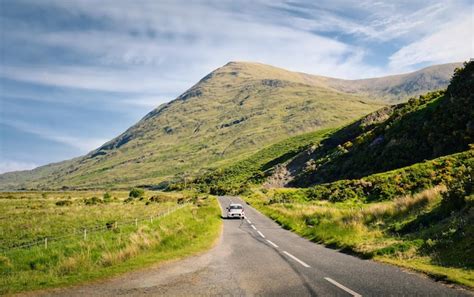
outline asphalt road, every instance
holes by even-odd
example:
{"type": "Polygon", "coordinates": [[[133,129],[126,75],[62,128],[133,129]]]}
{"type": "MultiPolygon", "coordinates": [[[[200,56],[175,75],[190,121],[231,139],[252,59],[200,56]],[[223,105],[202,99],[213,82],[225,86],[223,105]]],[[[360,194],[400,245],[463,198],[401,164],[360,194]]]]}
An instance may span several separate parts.
{"type": "MultiPolygon", "coordinates": [[[[472,292],[460,289],[452,288],[414,273],[409,273],[393,266],[382,264],[369,260],[363,260],[313,243],[281,228],[275,223],[249,206],[245,205],[246,220],[224,220],[224,228],[222,237],[217,245],[210,251],[205,254],[166,264],[159,267],[129,273],[113,279],[78,287],[42,292],[46,296],[179,296],[473,296],[472,292]]],[[[223,210],[231,202],[243,203],[238,197],[220,197],[219,201],[223,210]]]]}

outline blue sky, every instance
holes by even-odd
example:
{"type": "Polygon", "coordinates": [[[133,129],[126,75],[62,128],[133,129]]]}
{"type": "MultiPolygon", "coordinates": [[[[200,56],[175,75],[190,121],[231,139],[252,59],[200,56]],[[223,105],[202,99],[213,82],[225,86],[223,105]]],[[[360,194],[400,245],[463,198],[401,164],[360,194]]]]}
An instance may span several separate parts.
{"type": "Polygon", "coordinates": [[[411,71],[428,65],[466,60],[474,56],[473,4],[470,0],[436,1],[343,1],[333,0],[311,1],[145,1],[105,0],[101,1],[71,0],[0,0],[0,172],[27,169],[84,154],[121,133],[158,105],[173,99],[215,68],[234,60],[256,61],[298,71],[343,78],[363,78],[411,71]]]}

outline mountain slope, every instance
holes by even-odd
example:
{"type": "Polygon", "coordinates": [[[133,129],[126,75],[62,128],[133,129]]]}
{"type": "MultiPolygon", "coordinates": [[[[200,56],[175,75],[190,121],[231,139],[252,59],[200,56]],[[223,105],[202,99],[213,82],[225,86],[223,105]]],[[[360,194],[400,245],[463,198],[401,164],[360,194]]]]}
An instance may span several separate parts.
{"type": "Polygon", "coordinates": [[[294,179],[290,184],[300,186],[332,181],[340,179],[356,178],[405,166],[446,155],[467,150],[474,140],[474,63],[470,62],[461,70],[456,72],[446,91],[433,92],[415,99],[410,99],[407,103],[383,109],[337,132],[331,137],[321,143],[320,147],[311,151],[304,152],[288,164],[288,169],[293,172],[294,179]]]}
{"type": "MultiPolygon", "coordinates": [[[[155,185],[171,178],[176,174],[185,175],[206,167],[214,167],[242,159],[262,147],[290,136],[319,129],[339,126],[381,107],[384,103],[378,103],[373,100],[382,93],[381,98],[394,98],[389,84],[393,79],[389,77],[381,80],[378,84],[380,88],[375,91],[361,88],[344,90],[358,83],[288,71],[259,63],[231,62],[211,73],[176,99],[155,109],[121,135],[85,156],[23,172],[17,172],[0,175],[0,189],[33,189],[38,188],[51,189],[68,188],[127,187],[133,185],[155,185]]],[[[398,75],[396,85],[412,84],[414,74],[398,75]]],[[[438,85],[426,85],[427,89],[443,87],[442,82],[438,85]]],[[[440,72],[449,72],[449,67],[441,66],[440,72]]],[[[409,95],[412,89],[404,87],[409,95]]],[[[434,71],[427,71],[426,77],[434,71]]]]}
{"type": "Polygon", "coordinates": [[[237,192],[246,190],[249,184],[261,183],[266,179],[266,187],[280,187],[284,186],[303,187],[345,179],[353,179],[410,165],[438,157],[468,150],[474,141],[474,78],[474,63],[470,62],[464,68],[456,72],[447,90],[432,92],[410,100],[406,103],[382,108],[339,130],[322,133],[308,133],[276,143],[241,161],[208,173],[197,179],[196,183],[202,190],[217,193],[237,192]]]}

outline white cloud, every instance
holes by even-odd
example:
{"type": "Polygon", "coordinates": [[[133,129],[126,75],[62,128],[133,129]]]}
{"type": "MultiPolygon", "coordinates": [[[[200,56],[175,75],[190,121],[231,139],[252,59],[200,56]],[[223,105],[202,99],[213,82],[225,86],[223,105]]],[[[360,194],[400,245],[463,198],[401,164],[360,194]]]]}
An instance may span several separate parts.
{"type": "Polygon", "coordinates": [[[24,170],[28,170],[33,169],[39,166],[39,165],[35,163],[18,161],[6,160],[0,160],[0,174],[4,173],[9,172],[24,170]]]}
{"type": "Polygon", "coordinates": [[[22,131],[33,134],[47,140],[50,140],[77,149],[79,153],[86,153],[100,146],[109,140],[105,139],[90,137],[81,137],[66,135],[59,132],[58,133],[58,129],[52,129],[35,125],[17,120],[13,121],[12,120],[6,121],[1,119],[0,122],[5,125],[10,126],[22,131]]]}
{"type": "Polygon", "coordinates": [[[158,78],[152,73],[139,71],[115,69],[106,67],[86,66],[53,66],[49,67],[5,66],[0,69],[0,76],[3,77],[16,80],[48,85],[83,89],[114,92],[174,92],[177,90],[184,90],[189,83],[184,80],[174,80],[163,77],[158,78]]]}
{"type": "Polygon", "coordinates": [[[352,35],[357,39],[380,42],[385,42],[400,38],[411,40],[432,32],[436,30],[436,24],[442,24],[456,16],[464,5],[458,1],[441,1],[437,0],[419,1],[378,1],[366,0],[344,1],[323,0],[310,4],[297,1],[272,3],[271,6],[284,11],[289,10],[293,12],[292,16],[281,18],[286,25],[303,30],[322,32],[332,32],[336,35],[340,33],[346,35],[352,35]]]}
{"type": "Polygon", "coordinates": [[[474,57],[474,31],[473,16],[469,14],[463,16],[461,15],[457,21],[446,24],[443,29],[421,39],[421,40],[408,44],[400,49],[390,57],[390,67],[394,69],[398,69],[425,62],[434,63],[440,63],[469,60],[469,58],[474,57]]]}

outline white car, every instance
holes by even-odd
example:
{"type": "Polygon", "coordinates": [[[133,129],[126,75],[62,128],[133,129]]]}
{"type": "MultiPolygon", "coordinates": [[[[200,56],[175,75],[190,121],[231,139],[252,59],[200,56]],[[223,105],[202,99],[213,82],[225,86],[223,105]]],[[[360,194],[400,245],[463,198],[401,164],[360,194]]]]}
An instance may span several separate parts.
{"type": "Polygon", "coordinates": [[[232,203],[226,208],[227,210],[227,218],[239,218],[243,219],[245,216],[244,210],[242,205],[240,204],[232,203]]]}

